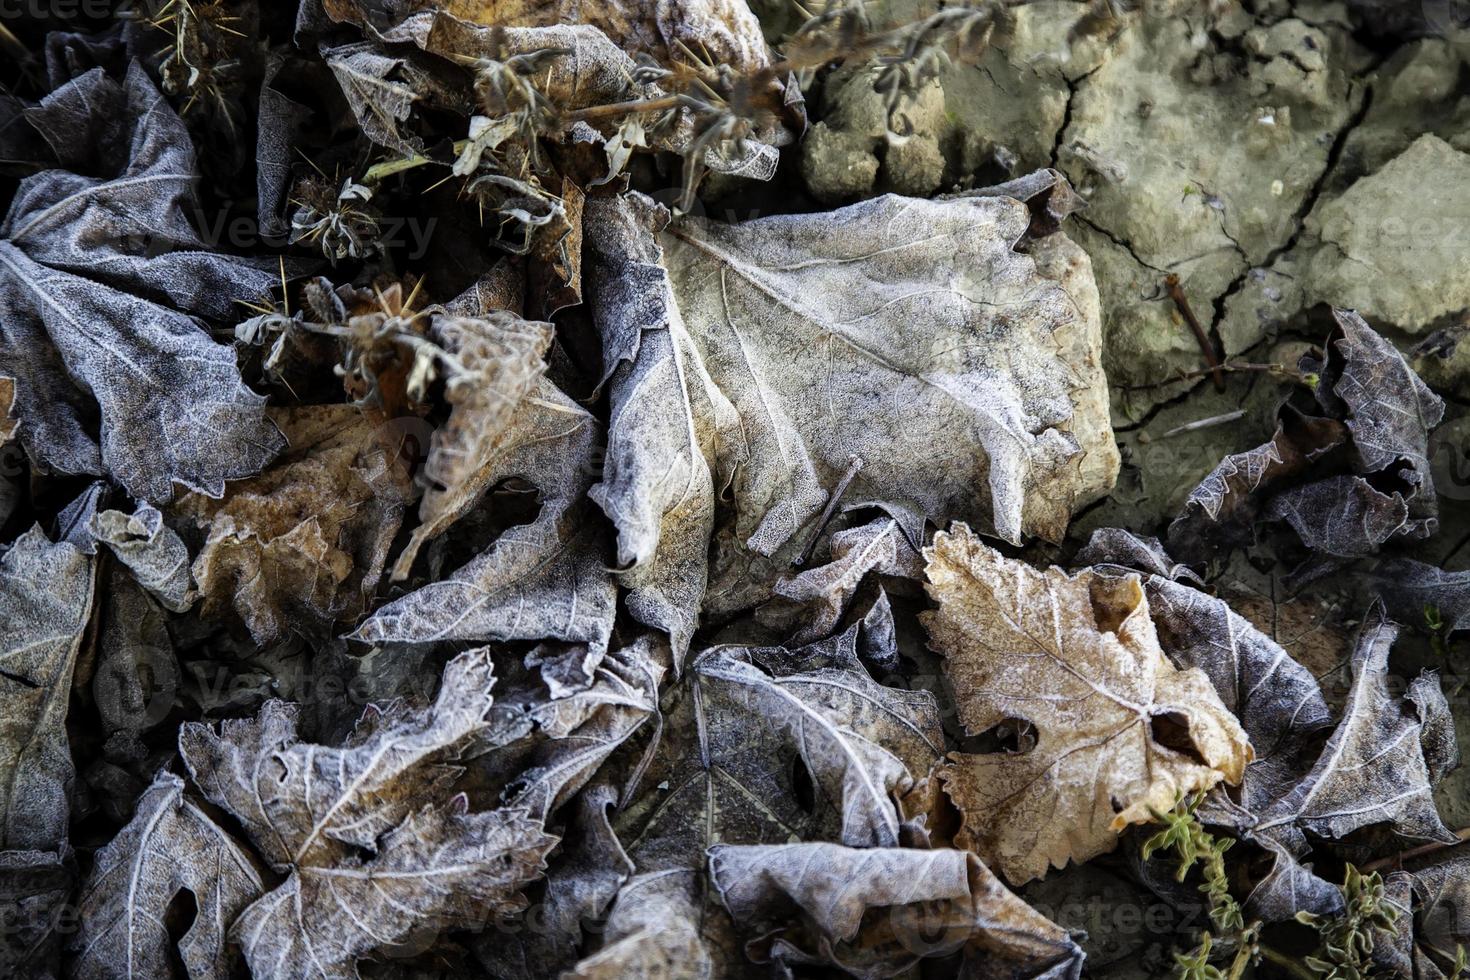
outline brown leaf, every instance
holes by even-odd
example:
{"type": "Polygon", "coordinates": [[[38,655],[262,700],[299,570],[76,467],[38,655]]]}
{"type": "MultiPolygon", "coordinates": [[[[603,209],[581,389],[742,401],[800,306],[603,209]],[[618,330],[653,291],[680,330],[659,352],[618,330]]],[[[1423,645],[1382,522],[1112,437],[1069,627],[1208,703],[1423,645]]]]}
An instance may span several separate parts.
{"type": "Polygon", "coordinates": [[[1246,736],[1199,669],[1177,670],[1161,652],[1138,577],[1111,578],[1088,570],[1071,577],[1056,568],[1043,572],[1004,557],[978,540],[966,525],[957,524],[925,550],[930,595],[940,608],[923,616],[934,649],[944,654],[963,726],[977,736],[1012,718],[1025,721],[1037,730],[1036,745],[1023,753],[953,754],[941,773],[946,791],[965,815],[959,840],[1018,884],[1115,848],[1119,830],[1171,808],[1180,795],[1241,779],[1253,753],[1246,736]]]}
{"type": "Polygon", "coordinates": [[[290,442],[290,450],[264,474],[232,485],[223,499],[217,501],[195,494],[182,499],[175,509],[209,534],[191,569],[203,599],[202,615],[211,619],[232,611],[246,626],[257,644],[263,645],[294,632],[323,636],[338,619],[355,619],[363,610],[381,575],[388,549],[409,498],[408,479],[394,458],[397,446],[388,443],[393,430],[381,430],[350,404],[282,409],[276,415],[290,442]]]}

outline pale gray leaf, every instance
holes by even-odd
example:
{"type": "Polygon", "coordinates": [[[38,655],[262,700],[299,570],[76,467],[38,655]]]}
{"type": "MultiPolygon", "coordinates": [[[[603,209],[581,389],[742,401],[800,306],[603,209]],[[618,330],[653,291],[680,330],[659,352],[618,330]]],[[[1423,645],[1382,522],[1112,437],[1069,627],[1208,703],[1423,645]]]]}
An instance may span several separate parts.
{"type": "Polygon", "coordinates": [[[810,660],[821,656],[825,645],[840,667],[803,663],[794,669],[763,671],[756,662],[777,665],[785,650],[751,650],[729,647],[716,648],[700,656],[694,667],[712,705],[770,729],[773,735],[792,744],[827,800],[840,812],[841,840],[855,846],[893,847],[899,844],[904,815],[898,803],[939,759],[943,748],[936,705],[926,691],[898,691],[876,684],[856,663],[853,630],[811,651],[798,651],[810,660]]]}
{"type": "Polygon", "coordinates": [[[72,945],[77,954],[73,970],[77,978],[163,978],[176,976],[172,963],[176,955],[194,980],[229,977],[235,957],[227,947],[227,930],[238,914],[266,890],[261,877],[248,853],[186,794],[182,778],[161,772],[139,801],[133,818],[96,857],[95,866],[82,892],[81,928],[72,945]],[[184,890],[191,894],[198,912],[175,948],[166,920],[175,898],[184,890]]]}
{"type": "Polygon", "coordinates": [[[716,846],[710,850],[710,876],[720,898],[737,922],[760,935],[746,949],[756,962],[775,961],[786,966],[833,965],[858,978],[892,977],[901,974],[924,957],[965,952],[964,976],[982,978],[1032,976],[1079,977],[1083,955],[1067,933],[1006,889],[973,854],[962,850],[861,849],[815,842],[767,846],[716,846]],[[798,925],[792,925],[788,910],[793,902],[802,913],[798,925]]]}
{"type": "Polygon", "coordinates": [[[129,568],[139,584],[171,611],[182,612],[192,604],[190,565],[187,548],[176,532],[164,524],[162,513],[147,503],[140,503],[131,515],[115,510],[104,511],[95,515],[90,523],[90,532],[103,543],[129,568]]]}
{"type": "Polygon", "coordinates": [[[375,951],[434,940],[441,931],[486,928],[527,905],[520,888],[541,876],[546,855],[557,841],[543,831],[540,823],[515,810],[463,814],[452,808],[428,806],[412,814],[384,837],[375,855],[367,860],[349,860],[326,867],[297,867],[283,884],[248,907],[233,924],[229,936],[242,947],[253,974],[259,980],[357,980],[356,960],[375,951]]]}
{"type": "Polygon", "coordinates": [[[837,626],[863,579],[870,573],[920,580],[923,575],[923,560],[905,537],[897,521],[890,518],[838,532],[831,539],[831,562],[779,581],[773,590],[776,594],[805,605],[801,624],[789,640],[794,644],[808,643],[830,635],[837,626]]]}
{"type": "Polygon", "coordinates": [[[771,555],[817,516],[854,456],[863,463],[843,503],[881,505],[901,521],[912,542],[920,539],[924,519],[969,519],[1014,543],[1026,532],[1059,541],[1073,510],[1111,487],[1118,463],[1105,408],[1089,394],[1102,386],[1095,308],[1067,292],[1092,287],[1013,249],[1031,221],[1025,205],[1008,197],[926,201],[889,195],[821,215],[775,216],[737,224],[690,220],[664,231],[665,260],[683,318],[713,380],[739,410],[748,455],[733,484],[739,537],[754,551],[771,555]]]}
{"type": "Polygon", "coordinates": [[[696,625],[708,578],[707,552],[714,523],[716,476],[713,467],[720,464],[719,487],[726,485],[740,425],[733,406],[714,385],[688,336],[655,233],[667,223],[668,214],[641,194],[589,200],[583,217],[594,322],[602,339],[605,381],[610,381],[611,415],[602,481],[589,492],[618,529],[619,582],[629,590],[628,609],[641,621],[671,634],[677,659],[682,660],[696,625]]]}
{"type": "Polygon", "coordinates": [[[606,533],[582,499],[594,475],[589,463],[600,436],[595,420],[542,377],[517,409],[508,440],[481,473],[486,486],[517,476],[530,481],[541,493],[542,509],[533,523],[509,528],[478,556],[443,580],[432,582],[380,608],[353,633],[351,638],[373,643],[394,642],[428,643],[443,640],[555,640],[587,643],[599,652],[606,650],[615,610],[616,588],[607,569],[606,533]]]}
{"type": "Polygon", "coordinates": [[[1458,839],[1442,824],[1435,807],[1424,746],[1426,724],[1448,712],[1437,683],[1415,687],[1410,698],[1395,698],[1390,688],[1388,653],[1398,631],[1375,605],[1366,618],[1353,655],[1354,682],[1342,717],[1312,768],[1293,788],[1254,786],[1255,799],[1248,802],[1259,815],[1251,835],[1274,837],[1297,855],[1307,848],[1306,834],[1335,841],[1360,828],[1386,822],[1398,836],[1413,841],[1454,841],[1458,839]]]}
{"type": "Polygon", "coordinates": [[[73,672],[92,606],[94,587],[94,563],[70,543],[49,541],[37,525],[22,535],[0,558],[0,696],[5,707],[0,716],[0,847],[9,850],[55,850],[67,837],[74,770],[66,728],[73,672]]]}
{"type": "Polygon", "coordinates": [[[266,703],[257,719],[226,720],[217,732],[203,723],[189,722],[180,730],[179,751],[195,782],[210,801],[228,810],[239,820],[260,852],[279,869],[331,863],[354,847],[372,850],[379,838],[452,781],[459,771],[452,763],[478,733],[490,726],[494,666],[487,648],[461,654],[446,666],[437,700],[424,710],[401,706],[386,714],[367,714],[350,744],[339,748],[300,742],[296,734],[297,707],[275,700],[266,703]]]}

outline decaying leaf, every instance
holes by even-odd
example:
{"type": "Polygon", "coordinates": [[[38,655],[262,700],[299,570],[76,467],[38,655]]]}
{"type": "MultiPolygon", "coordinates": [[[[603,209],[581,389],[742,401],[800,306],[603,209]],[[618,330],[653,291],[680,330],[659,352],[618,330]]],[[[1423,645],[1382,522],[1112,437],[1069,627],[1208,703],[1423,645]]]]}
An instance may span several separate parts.
{"type": "Polygon", "coordinates": [[[1198,562],[1209,555],[1212,549],[1221,545],[1244,545],[1252,542],[1261,513],[1264,493],[1310,468],[1315,461],[1344,443],[1348,432],[1343,424],[1333,419],[1308,416],[1288,405],[1281,410],[1276,433],[1270,442],[1251,450],[1226,457],[1190,494],[1182,512],[1169,528],[1170,547],[1198,562]]]}
{"type": "Polygon", "coordinates": [[[1431,794],[1432,761],[1443,756],[1441,727],[1449,714],[1436,676],[1427,673],[1412,681],[1404,698],[1395,697],[1389,686],[1388,655],[1398,630],[1376,606],[1365,619],[1353,657],[1354,682],[1343,716],[1313,766],[1293,785],[1247,784],[1253,795],[1245,804],[1259,815],[1250,833],[1277,838],[1298,855],[1307,849],[1307,835],[1337,840],[1362,827],[1385,822],[1399,836],[1412,841],[1453,841],[1457,839],[1441,822],[1431,794]]]}
{"type": "Polygon", "coordinates": [[[397,826],[426,800],[442,793],[458,772],[451,763],[491,721],[493,666],[487,649],[460,655],[446,667],[440,692],[433,706],[416,712],[407,708],[365,716],[349,746],[334,748],[299,742],[296,733],[296,708],[280,701],[267,702],[257,719],[225,721],[217,734],[208,726],[193,722],[181,729],[179,750],[195,782],[209,800],[236,815],[257,848],[277,869],[329,863],[354,847],[372,850],[380,836],[397,826]]]}
{"type": "Polygon", "coordinates": [[[422,475],[428,483],[419,511],[421,526],[415,533],[418,541],[435,534],[471,506],[488,483],[479,475],[493,464],[502,447],[502,437],[515,422],[517,409],[545,369],[544,356],[553,336],[551,324],[523,320],[511,313],[491,312],[479,317],[435,317],[429,335],[456,364],[446,381],[445,399],[451,407],[450,418],[433,433],[422,475]]]}
{"type": "Polygon", "coordinates": [[[639,195],[590,201],[586,214],[587,269],[596,297],[593,312],[601,338],[612,407],[602,479],[590,493],[617,528],[620,582],[629,589],[629,610],[643,622],[669,632],[681,660],[688,646],[704,596],[707,577],[707,553],[714,522],[716,487],[724,488],[730,476],[729,446],[737,443],[739,423],[734,408],[711,380],[685,326],[655,234],[668,219],[653,202],[639,195]]]}
{"type": "Polygon", "coordinates": [[[855,977],[872,978],[898,976],[924,956],[943,956],[964,950],[963,975],[978,977],[1076,977],[1082,954],[1067,933],[1014,896],[969,852],[956,850],[862,849],[827,843],[796,843],[765,846],[717,846],[710,849],[710,874],[721,900],[734,918],[760,935],[746,949],[755,962],[774,962],[784,968],[833,964],[855,977]],[[785,927],[791,902],[802,912],[800,925],[785,927]]]}
{"type": "Polygon", "coordinates": [[[239,819],[256,848],[287,879],[247,907],[230,927],[230,938],[242,947],[254,975],[268,977],[355,977],[357,958],[439,930],[480,928],[525,906],[519,889],[538,876],[555,841],[523,808],[466,813],[464,796],[448,799],[450,786],[461,770],[452,763],[492,725],[492,666],[488,649],[464,653],[448,663],[435,704],[420,710],[400,702],[386,711],[368,711],[347,744],[337,749],[297,741],[294,709],[278,701],[268,702],[257,719],[225,722],[218,732],[194,722],[180,730],[180,754],[204,796],[239,819]]]}
{"type": "Polygon", "coordinates": [[[409,496],[408,478],[398,461],[393,427],[378,427],[354,405],[302,406],[274,413],[291,444],[287,453],[262,475],[232,486],[218,502],[197,494],[182,499],[175,509],[209,533],[191,568],[208,616],[221,616],[231,609],[261,646],[294,632],[321,636],[336,620],[357,618],[377,584],[409,496]]]}
{"type": "Polygon", "coordinates": [[[143,587],[167,608],[175,612],[183,612],[192,603],[188,549],[176,532],[165,525],[162,513],[144,502],[130,515],[111,510],[98,513],[92,520],[89,530],[98,541],[105,544],[131,571],[143,587]]]}
{"type": "Polygon", "coordinates": [[[121,88],[98,69],[72,82],[84,102],[93,98],[133,122],[129,154],[111,179],[97,179],[54,169],[25,180],[0,228],[0,315],[7,327],[0,335],[0,356],[14,381],[19,435],[32,458],[67,473],[110,473],[137,498],[160,503],[171,500],[175,484],[218,498],[226,481],[254,475],[274,456],[284,442],[263,412],[264,401],[242,383],[231,348],[215,343],[191,316],[228,313],[231,298],[252,299],[268,290],[274,275],[249,262],[212,253],[191,227],[184,211],[194,173],[190,137],[142,68],[135,64],[121,88]]]}
{"type": "Polygon", "coordinates": [[[932,201],[886,196],[820,216],[776,216],[733,225],[691,219],[662,233],[666,263],[683,318],[712,379],[739,411],[747,454],[733,482],[738,534],[752,550],[769,555],[809,525],[855,457],[863,462],[842,503],[882,506],[918,541],[925,517],[967,519],[1014,543],[1025,533],[1060,540],[1073,510],[1110,488],[1117,465],[1085,470],[1088,479],[1078,482],[1080,457],[1094,452],[1107,461],[1115,451],[1107,418],[1082,413],[1078,394],[1103,383],[1094,343],[1073,344],[1073,336],[1095,338],[1098,328],[1062,286],[1014,247],[1031,221],[1024,204],[1004,197],[932,201]],[[916,466],[927,475],[920,484],[909,478],[916,466]]]}
{"type": "Polygon", "coordinates": [[[254,976],[264,978],[356,977],[355,960],[373,951],[402,945],[417,937],[435,937],[440,930],[484,928],[526,906],[518,890],[538,876],[555,839],[543,833],[540,823],[515,810],[462,814],[448,807],[429,806],[417,811],[383,837],[373,858],[349,860],[333,867],[298,867],[283,885],[246,908],[232,928],[230,937],[241,944],[254,976]]]}
{"type": "Polygon", "coordinates": [[[522,401],[493,458],[478,472],[475,480],[486,487],[518,476],[539,489],[542,509],[533,523],[509,528],[478,556],[443,580],[433,582],[378,609],[352,636],[367,642],[425,643],[452,639],[485,641],[522,639],[584,642],[605,651],[611,631],[616,590],[608,570],[603,529],[593,521],[583,497],[594,476],[588,463],[600,434],[594,419],[543,378],[522,401]]]}
{"type": "Polygon", "coordinates": [[[946,791],[966,817],[959,840],[1017,884],[1113,849],[1120,829],[1171,808],[1180,796],[1224,782],[1239,783],[1253,754],[1245,733],[1220,700],[1203,670],[1177,670],[1162,653],[1138,577],[1108,577],[1087,570],[1070,577],[1056,568],[1042,572],[997,554],[960,523],[926,549],[928,591],[940,608],[924,617],[932,648],[942,653],[965,731],[977,736],[1012,718],[1036,729],[1036,744],[1023,753],[953,754],[941,773],[946,791]]]}
{"type": "Polygon", "coordinates": [[[1170,549],[1191,562],[1202,563],[1221,549],[1253,542],[1261,519],[1287,522],[1307,547],[1327,561],[1369,556],[1393,539],[1426,537],[1437,528],[1437,505],[1428,458],[1429,433],[1443,419],[1443,402],[1427,388],[1396,349],[1353,311],[1333,310],[1337,327],[1327,342],[1325,360],[1303,359],[1303,370],[1317,376],[1313,389],[1320,417],[1287,404],[1282,407],[1274,439],[1256,449],[1226,457],[1194,491],[1169,530],[1170,549]]]}
{"type": "Polygon", "coordinates": [[[185,790],[184,780],[162,772],[139,800],[133,819],[97,856],[94,869],[82,892],[81,928],[73,944],[77,956],[75,976],[86,978],[177,976],[171,964],[177,955],[192,978],[228,976],[233,961],[227,931],[237,915],[267,889],[260,872],[246,849],[218,825],[185,790]],[[176,952],[166,916],[177,895],[187,890],[199,910],[187,932],[178,940],[176,952]]]}
{"type": "Polygon", "coordinates": [[[59,975],[60,945],[59,929],[74,888],[73,874],[60,852],[12,850],[0,852],[0,915],[4,915],[7,927],[0,941],[0,968],[8,977],[47,977],[59,975]]]}
{"type": "Polygon", "coordinates": [[[5,705],[0,721],[0,849],[53,851],[67,839],[73,764],[65,726],[73,672],[93,603],[94,563],[76,547],[64,541],[53,543],[35,526],[14,542],[0,559],[0,687],[5,705]]]}
{"type": "Polygon", "coordinates": [[[806,605],[804,622],[791,638],[792,643],[811,642],[830,634],[837,625],[863,578],[870,573],[900,576],[918,580],[922,575],[922,560],[903,535],[896,520],[888,519],[836,533],[831,540],[832,561],[778,582],[773,591],[778,595],[806,605]]]}

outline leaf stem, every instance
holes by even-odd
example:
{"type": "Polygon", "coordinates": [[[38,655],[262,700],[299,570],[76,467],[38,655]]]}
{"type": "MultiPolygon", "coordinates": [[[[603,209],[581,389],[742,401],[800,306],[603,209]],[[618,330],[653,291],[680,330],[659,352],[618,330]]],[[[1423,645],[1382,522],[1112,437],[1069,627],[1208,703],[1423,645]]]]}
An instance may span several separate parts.
{"type": "Polygon", "coordinates": [[[1263,958],[1279,967],[1300,980],[1317,980],[1314,974],[1307,969],[1298,959],[1282,953],[1265,944],[1260,944],[1259,950],[1263,958]]]}

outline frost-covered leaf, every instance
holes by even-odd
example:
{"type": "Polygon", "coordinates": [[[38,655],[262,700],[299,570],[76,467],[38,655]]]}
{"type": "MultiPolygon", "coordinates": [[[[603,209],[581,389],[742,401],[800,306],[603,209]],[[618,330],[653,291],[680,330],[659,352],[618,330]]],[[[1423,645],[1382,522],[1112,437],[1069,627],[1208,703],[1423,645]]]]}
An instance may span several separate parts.
{"type": "MultiPolygon", "coordinates": [[[[716,468],[738,440],[739,421],[733,406],[714,386],[684,324],[655,235],[668,216],[641,194],[590,200],[585,213],[585,237],[594,319],[600,335],[612,409],[601,482],[590,493],[618,529],[619,581],[628,591],[629,610],[641,621],[670,633],[678,659],[682,659],[696,625],[708,578],[707,557],[715,510],[716,468]]],[[[727,457],[717,477],[720,488],[727,484],[731,462],[727,457]]]]}
{"type": "Polygon", "coordinates": [[[514,445],[513,427],[521,401],[530,392],[545,369],[544,356],[554,335],[551,324],[524,320],[507,312],[490,312],[480,317],[436,316],[430,328],[430,336],[456,363],[446,379],[445,399],[451,408],[449,419],[433,433],[422,473],[428,485],[419,507],[421,527],[415,530],[416,541],[435,535],[477,502],[489,483],[482,475],[493,468],[508,439],[514,445]]]}
{"type": "Polygon", "coordinates": [[[1282,492],[1271,500],[1264,516],[1291,524],[1304,545],[1320,554],[1343,558],[1356,558],[1376,553],[1383,543],[1399,535],[1415,535],[1415,525],[1410,522],[1410,508],[1399,492],[1383,493],[1361,476],[1343,475],[1321,480],[1282,492]]]}
{"type": "Polygon", "coordinates": [[[864,577],[870,573],[918,579],[924,574],[921,557],[904,536],[896,520],[890,518],[839,532],[831,537],[831,562],[779,581],[773,590],[777,595],[804,604],[802,623],[790,639],[794,643],[810,642],[831,634],[847,608],[864,577]]]}
{"type": "Polygon", "coordinates": [[[1113,577],[1086,570],[1070,577],[1056,568],[1043,572],[1002,556],[978,540],[966,525],[957,524],[925,550],[930,595],[940,608],[923,616],[933,649],[945,655],[945,670],[955,689],[960,720],[969,734],[979,735],[1008,720],[1024,720],[1036,729],[1036,744],[1021,753],[953,754],[941,772],[945,790],[965,815],[959,838],[1016,884],[1114,849],[1120,829],[1172,808],[1179,796],[1226,782],[1239,783],[1253,754],[1245,733],[1221,701],[1203,670],[1177,670],[1162,653],[1138,577],[1113,577]]]}
{"type": "Polygon", "coordinates": [[[963,950],[962,976],[981,978],[1076,976],[1083,956],[1069,935],[1009,891],[969,851],[897,848],[861,849],[827,843],[796,843],[764,846],[717,846],[710,849],[710,876],[721,900],[738,923],[760,936],[746,947],[755,962],[773,962],[783,968],[834,964],[855,977],[872,978],[899,976],[925,956],[943,957],[963,950]],[[793,925],[789,911],[792,903],[802,912],[793,925]]]}
{"type": "Polygon", "coordinates": [[[172,965],[177,956],[192,978],[226,977],[237,957],[227,946],[227,931],[238,914],[266,890],[250,854],[186,793],[183,779],[161,772],[138,802],[133,818],[97,856],[93,870],[81,894],[81,928],[72,945],[77,953],[73,974],[79,978],[161,978],[178,976],[172,965]],[[168,927],[168,913],[178,894],[188,891],[198,911],[186,933],[175,944],[168,927]]]}
{"type": "Polygon", "coordinates": [[[1331,716],[1316,679],[1284,649],[1235,612],[1224,601],[1177,582],[1151,576],[1144,581],[1149,611],[1162,650],[1177,667],[1203,670],[1226,708],[1235,715],[1249,738],[1255,757],[1254,765],[1264,764],[1332,723],[1331,716]]]}
{"type": "Polygon", "coordinates": [[[572,817],[559,848],[546,871],[546,892],[536,920],[537,927],[484,935],[475,942],[476,954],[494,976],[531,977],[549,975],[570,966],[583,937],[583,922],[600,921],[634,869],[611,826],[609,811],[616,805],[617,793],[608,783],[596,783],[578,794],[572,817]]]}
{"type": "Polygon", "coordinates": [[[1399,557],[1385,561],[1373,569],[1368,577],[1370,585],[1381,598],[1390,614],[1399,621],[1407,623],[1422,622],[1427,610],[1432,610],[1449,631],[1470,629],[1470,571],[1454,572],[1408,558],[1399,557]]]}
{"type": "Polygon", "coordinates": [[[275,277],[260,264],[209,252],[185,216],[194,174],[189,134],[140,67],[134,63],[122,88],[97,70],[70,83],[85,100],[95,98],[132,121],[132,133],[118,133],[130,151],[120,171],[106,180],[52,169],[23,180],[0,231],[0,303],[0,358],[15,381],[19,434],[32,458],[69,473],[109,473],[137,498],[159,503],[172,499],[175,484],[219,497],[226,481],[253,475],[269,461],[284,441],[263,414],[263,400],[242,384],[232,350],[213,341],[191,315],[229,315],[233,299],[252,299],[266,292],[275,277]]]}
{"type": "Polygon", "coordinates": [[[74,891],[73,873],[59,852],[27,850],[0,851],[0,914],[7,926],[0,938],[0,972],[7,976],[44,978],[60,976],[60,930],[74,891]]]}
{"type": "Polygon", "coordinates": [[[486,928],[526,906],[521,888],[541,875],[546,855],[557,841],[542,830],[541,823],[514,809],[466,814],[449,807],[431,806],[418,810],[384,836],[372,858],[352,858],[328,867],[310,866],[296,868],[283,884],[248,907],[231,927],[231,939],[242,946],[253,976],[265,980],[320,978],[326,980],[357,980],[356,960],[376,950],[388,950],[413,940],[433,939],[439,931],[486,928]]]}
{"type": "Polygon", "coordinates": [[[54,851],[67,837],[74,770],[66,727],[73,672],[91,611],[94,587],[94,562],[69,542],[50,542],[37,525],[22,535],[0,558],[0,688],[0,776],[0,847],[9,850],[54,851]]]}
{"type": "Polygon", "coordinates": [[[1274,837],[1296,854],[1304,853],[1308,836],[1337,840],[1362,827],[1387,823],[1398,836],[1415,841],[1453,841],[1457,839],[1440,821],[1432,795],[1430,761],[1442,752],[1442,724],[1448,713],[1437,677],[1428,673],[1412,682],[1405,697],[1395,697],[1389,686],[1388,653],[1398,631],[1376,605],[1365,619],[1353,657],[1354,681],[1343,716],[1314,764],[1295,785],[1246,784],[1252,798],[1242,801],[1259,816],[1250,831],[1253,835],[1274,837]]]}
{"type": "Polygon", "coordinates": [[[299,742],[296,732],[297,707],[280,701],[268,701],[256,719],[225,720],[217,733],[206,724],[189,722],[180,730],[179,749],[190,774],[207,798],[235,815],[261,853],[277,867],[326,864],[356,847],[371,850],[379,837],[446,788],[460,770],[452,764],[473,738],[491,725],[493,667],[488,649],[464,652],[446,666],[437,700],[426,709],[413,709],[401,704],[391,712],[366,715],[348,745],[338,748],[299,742]]]}
{"type": "Polygon", "coordinates": [[[1313,389],[1321,416],[1307,414],[1290,404],[1282,406],[1274,439],[1252,450],[1227,457],[1193,492],[1169,530],[1170,550],[1192,562],[1203,563],[1221,549],[1252,544],[1263,520],[1288,522],[1303,543],[1320,557],[1319,570],[1338,560],[1374,554],[1390,539],[1427,537],[1437,528],[1437,504],[1428,457],[1428,435],[1443,417],[1443,402],[1428,389],[1396,349],[1352,311],[1334,310],[1337,327],[1327,342],[1325,361],[1303,358],[1302,370],[1319,375],[1313,389]]]}
{"type": "Polygon", "coordinates": [[[652,719],[658,718],[658,687],[669,662],[667,646],[657,651],[657,644],[648,639],[610,653],[600,661],[590,686],[567,697],[531,704],[525,712],[534,729],[528,744],[510,745],[508,753],[517,770],[506,803],[544,820],[589,782],[609,758],[652,719]]]}
{"type": "Polygon", "coordinates": [[[566,976],[578,980],[621,980],[632,976],[672,980],[682,977],[708,977],[716,974],[715,959],[701,934],[702,918],[696,903],[698,899],[687,876],[655,872],[633,876],[621,887],[605,927],[603,947],[580,961],[566,976]]]}
{"type": "Polygon", "coordinates": [[[1261,842],[1273,858],[1270,871],[1254,886],[1242,906],[1249,917],[1269,923],[1291,921],[1299,911],[1331,916],[1341,914],[1345,906],[1341,890],[1317,875],[1280,843],[1268,838],[1261,842]]]}
{"type": "Polygon", "coordinates": [[[1227,456],[1190,494],[1180,515],[1171,523],[1168,534],[1171,549],[1193,561],[1202,561],[1222,545],[1241,546],[1253,542],[1269,491],[1309,470],[1313,463],[1346,441],[1346,426],[1334,419],[1309,416],[1286,405],[1278,418],[1277,429],[1271,441],[1253,449],[1227,456]]]}
{"type": "Polygon", "coordinates": [[[1405,477],[1412,487],[1408,496],[1416,518],[1432,517],[1437,509],[1428,452],[1429,432],[1443,420],[1444,405],[1409,366],[1402,354],[1353,311],[1333,310],[1338,329],[1331,341],[1322,381],[1347,406],[1346,424],[1351,433],[1358,473],[1386,472],[1406,461],[1412,473],[1405,477]]]}
{"type": "Polygon", "coordinates": [[[89,530],[98,541],[106,545],[132,572],[139,584],[171,611],[182,612],[192,604],[189,556],[186,546],[175,531],[165,525],[162,513],[150,505],[142,502],[131,515],[115,510],[102,511],[93,517],[89,530]]]}
{"type": "Polygon", "coordinates": [[[195,494],[182,499],[175,509],[208,533],[191,569],[208,617],[237,616],[259,645],[294,633],[321,636],[339,619],[353,620],[363,612],[378,581],[409,498],[408,478],[396,457],[393,427],[380,427],[353,405],[300,406],[273,413],[290,442],[289,451],[263,474],[231,486],[221,501],[195,494]]]}
{"type": "Polygon", "coordinates": [[[322,58],[332,72],[363,133],[375,143],[388,148],[401,155],[411,155],[423,149],[422,139],[404,127],[428,82],[428,74],[408,58],[391,56],[369,43],[357,43],[325,51],[322,58]]]}
{"type": "Polygon", "coordinates": [[[476,478],[488,486],[519,476],[540,490],[541,510],[533,523],[508,528],[481,554],[444,579],[430,583],[378,609],[351,636],[361,641],[426,643],[442,640],[556,640],[586,643],[605,651],[612,628],[616,590],[607,568],[605,532],[582,498],[595,475],[589,462],[601,434],[593,418],[543,377],[522,401],[495,456],[476,478]]]}
{"type": "Polygon", "coordinates": [[[1025,205],[1005,197],[925,201],[889,195],[826,214],[777,216],[736,224],[691,220],[664,231],[661,241],[683,319],[712,379],[739,411],[747,455],[733,482],[738,537],[753,551],[769,555],[809,525],[855,457],[863,462],[842,503],[884,506],[917,542],[925,518],[965,518],[1013,543],[1028,533],[1059,541],[1073,510],[1109,489],[1117,470],[1111,431],[1098,402],[1081,394],[1102,386],[1096,324],[1060,283],[1014,247],[1031,221],[1025,205]],[[1078,463],[1092,453],[1102,465],[1083,469],[1078,463]]]}
{"type": "Polygon", "coordinates": [[[720,647],[703,654],[695,663],[702,690],[721,708],[767,728],[775,738],[793,746],[825,799],[840,811],[840,840],[853,846],[894,847],[900,843],[903,815],[898,803],[928,772],[944,746],[935,707],[927,692],[903,692],[874,683],[856,661],[853,630],[844,635],[792,655],[781,649],[754,650],[720,647]],[[769,664],[770,673],[756,664],[769,664]]]}

